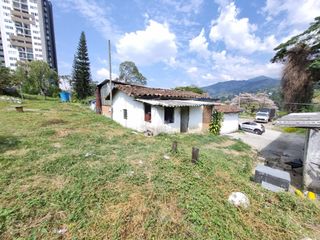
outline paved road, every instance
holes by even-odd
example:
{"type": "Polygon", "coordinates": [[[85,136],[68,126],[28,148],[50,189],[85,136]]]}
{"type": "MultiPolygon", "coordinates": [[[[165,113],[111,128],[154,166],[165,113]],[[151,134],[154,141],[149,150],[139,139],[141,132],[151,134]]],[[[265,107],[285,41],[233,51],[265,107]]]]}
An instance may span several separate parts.
{"type": "Polygon", "coordinates": [[[246,132],[239,132],[227,134],[233,138],[240,139],[244,142],[251,146],[255,149],[266,159],[276,160],[286,156],[286,160],[303,159],[303,151],[305,140],[305,136],[301,134],[287,133],[283,133],[279,131],[272,129],[272,124],[265,124],[266,132],[261,135],[257,135],[252,133],[246,132]]]}
{"type": "Polygon", "coordinates": [[[302,168],[292,169],[286,162],[294,161],[299,159],[303,161],[303,153],[305,141],[304,135],[299,134],[287,133],[283,133],[279,131],[272,129],[272,125],[267,124],[265,133],[261,135],[257,135],[253,133],[245,132],[238,132],[227,135],[233,138],[240,139],[258,151],[260,157],[262,157],[263,162],[268,166],[288,171],[291,176],[291,184],[300,189],[302,185],[302,168]]]}

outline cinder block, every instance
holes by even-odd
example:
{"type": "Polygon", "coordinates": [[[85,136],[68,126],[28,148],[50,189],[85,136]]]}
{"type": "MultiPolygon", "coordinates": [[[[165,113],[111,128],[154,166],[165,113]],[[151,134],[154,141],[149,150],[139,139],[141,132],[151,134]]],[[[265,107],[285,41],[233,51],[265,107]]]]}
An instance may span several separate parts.
{"type": "Polygon", "coordinates": [[[281,192],[285,191],[285,189],[281,187],[276,186],[272,184],[262,181],[261,186],[266,189],[273,192],[281,192]]]}
{"type": "Polygon", "coordinates": [[[255,172],[255,179],[254,177],[255,182],[260,183],[265,182],[284,189],[288,192],[291,181],[290,174],[287,172],[269,167],[260,164],[256,167],[255,172]]]}

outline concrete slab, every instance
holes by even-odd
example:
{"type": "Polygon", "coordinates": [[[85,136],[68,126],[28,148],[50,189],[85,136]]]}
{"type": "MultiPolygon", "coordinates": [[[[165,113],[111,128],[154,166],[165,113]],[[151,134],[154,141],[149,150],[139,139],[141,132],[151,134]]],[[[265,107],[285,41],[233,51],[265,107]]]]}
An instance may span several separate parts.
{"type": "MultiPolygon", "coordinates": [[[[265,182],[284,189],[288,192],[291,181],[290,175],[288,172],[277,169],[276,169],[259,164],[256,168],[255,171],[255,176],[254,178],[255,182],[260,183],[265,182]]],[[[267,186],[270,187],[272,186],[267,186]]]]}
{"type": "Polygon", "coordinates": [[[285,191],[285,189],[274,185],[266,182],[262,181],[261,186],[266,189],[273,192],[281,192],[285,191]]]}

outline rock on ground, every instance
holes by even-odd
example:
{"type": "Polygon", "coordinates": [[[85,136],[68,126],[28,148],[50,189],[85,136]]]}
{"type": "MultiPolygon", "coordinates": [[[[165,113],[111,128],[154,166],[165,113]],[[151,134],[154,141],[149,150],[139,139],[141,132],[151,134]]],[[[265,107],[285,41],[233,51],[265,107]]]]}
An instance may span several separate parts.
{"type": "Polygon", "coordinates": [[[248,208],[250,206],[250,202],[248,197],[244,194],[240,192],[232,192],[229,197],[228,199],[228,203],[229,202],[235,206],[238,207],[248,208]]]}

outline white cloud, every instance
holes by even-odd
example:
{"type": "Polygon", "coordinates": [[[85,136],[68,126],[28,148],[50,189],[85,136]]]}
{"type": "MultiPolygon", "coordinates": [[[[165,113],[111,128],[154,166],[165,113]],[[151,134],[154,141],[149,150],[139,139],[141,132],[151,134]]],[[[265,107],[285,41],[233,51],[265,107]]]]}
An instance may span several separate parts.
{"type": "Polygon", "coordinates": [[[221,7],[223,7],[231,3],[231,0],[215,0],[213,1],[221,7]]]}
{"type": "MultiPolygon", "coordinates": [[[[211,71],[201,75],[202,80],[201,83],[203,85],[207,85],[218,82],[232,80],[245,80],[254,77],[262,75],[275,78],[279,78],[282,67],[282,64],[262,63],[254,63],[252,64],[237,64],[232,66],[231,68],[229,64],[222,64],[214,65],[211,71]]],[[[196,78],[195,81],[199,81],[196,78]]]]}
{"type": "Polygon", "coordinates": [[[198,13],[201,6],[203,2],[203,0],[190,0],[189,2],[187,1],[183,1],[184,3],[185,4],[180,7],[180,11],[185,12],[189,12],[193,11],[194,13],[198,13]]]}
{"type": "Polygon", "coordinates": [[[116,47],[118,55],[121,60],[129,60],[133,61],[138,64],[143,65],[147,65],[159,62],[164,62],[169,64],[174,63],[177,52],[176,38],[175,34],[170,31],[169,27],[166,23],[162,24],[150,19],[148,25],[145,30],[140,30],[135,32],[127,33],[117,42],[116,47]]]}
{"type": "Polygon", "coordinates": [[[236,64],[248,64],[252,62],[248,59],[242,56],[234,56],[228,55],[226,51],[224,50],[220,52],[212,52],[212,59],[216,65],[223,64],[230,64],[230,66],[232,66],[236,64]]]}
{"type": "Polygon", "coordinates": [[[232,55],[225,50],[218,52],[211,52],[210,58],[208,58],[205,62],[197,61],[193,61],[187,60],[179,63],[181,68],[184,69],[190,78],[190,84],[194,84],[200,86],[204,86],[212,84],[218,82],[232,80],[243,80],[262,75],[275,78],[279,78],[281,73],[282,68],[282,64],[273,64],[269,62],[265,63],[251,58],[240,55],[232,55]]]}
{"type": "Polygon", "coordinates": [[[210,75],[206,74],[202,75],[202,78],[206,80],[218,81],[247,79],[253,77],[261,75],[278,78],[280,74],[282,66],[281,64],[263,63],[259,63],[242,56],[229,55],[225,50],[220,52],[213,52],[212,57],[213,61],[210,75]]]}
{"type": "Polygon", "coordinates": [[[214,80],[214,76],[210,73],[206,73],[206,74],[201,76],[203,79],[208,80],[214,80]]]}
{"type": "Polygon", "coordinates": [[[245,53],[252,53],[258,51],[272,51],[275,46],[277,46],[277,42],[274,35],[268,36],[263,40],[254,34],[257,29],[256,25],[250,23],[248,18],[238,18],[239,11],[233,1],[229,4],[221,7],[219,17],[214,21],[209,35],[210,39],[214,42],[223,41],[227,49],[232,49],[239,50],[245,53]]]}
{"type": "MultiPolygon", "coordinates": [[[[100,81],[105,79],[109,79],[110,75],[110,73],[109,69],[105,68],[102,68],[96,71],[96,75],[97,79],[96,80],[100,81]]],[[[118,75],[114,73],[112,73],[112,79],[114,79],[118,78],[118,75]]]]}
{"type": "Polygon", "coordinates": [[[320,16],[320,0],[305,0],[301,1],[293,0],[267,0],[265,5],[263,11],[268,14],[268,19],[271,20],[275,17],[283,13],[285,14],[285,18],[281,23],[281,27],[294,26],[303,28],[313,21],[315,17],[320,16]]]}
{"type": "Polygon", "coordinates": [[[197,73],[198,69],[197,67],[191,67],[186,71],[191,74],[197,73]]]}
{"type": "Polygon", "coordinates": [[[161,0],[162,3],[174,7],[176,11],[186,13],[198,13],[202,5],[203,1],[204,0],[161,0]]]}
{"type": "Polygon", "coordinates": [[[191,52],[195,52],[197,53],[201,56],[205,58],[207,58],[210,54],[209,50],[208,49],[208,43],[206,38],[205,35],[204,29],[202,29],[199,35],[191,40],[189,42],[189,49],[191,52]]]}
{"type": "Polygon", "coordinates": [[[115,29],[113,22],[112,24],[112,19],[110,15],[110,10],[107,6],[99,4],[97,1],[93,0],[54,0],[58,5],[67,11],[73,9],[79,12],[83,17],[87,19],[96,30],[102,33],[103,37],[106,39],[117,39],[119,33],[117,29],[115,29]]]}

